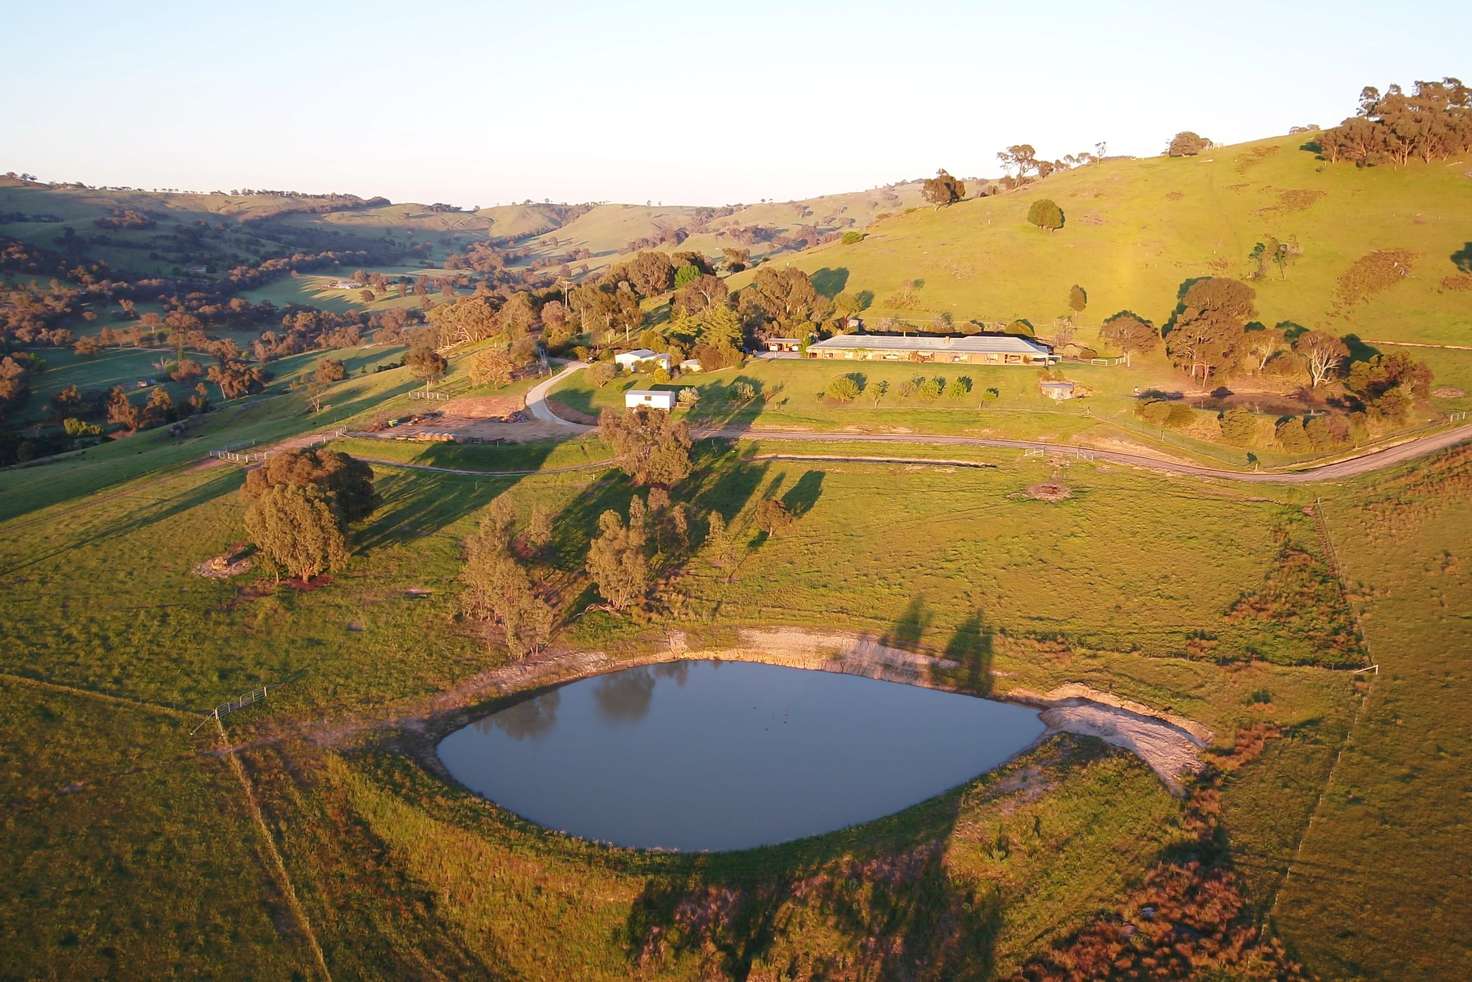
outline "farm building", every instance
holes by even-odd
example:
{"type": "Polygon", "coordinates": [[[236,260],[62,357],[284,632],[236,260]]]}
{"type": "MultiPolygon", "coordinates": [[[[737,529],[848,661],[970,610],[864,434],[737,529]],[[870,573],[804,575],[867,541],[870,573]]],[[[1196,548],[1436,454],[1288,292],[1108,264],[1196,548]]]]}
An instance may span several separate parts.
{"type": "Polygon", "coordinates": [[[676,399],[676,391],[667,389],[655,390],[631,389],[625,392],[625,402],[626,408],[633,408],[643,406],[666,411],[673,410],[676,399]]]}
{"type": "Polygon", "coordinates": [[[672,361],[670,355],[663,353],[657,353],[645,347],[615,354],[615,363],[621,368],[628,371],[636,370],[646,362],[654,362],[667,370],[671,367],[672,361]]]}
{"type": "Polygon", "coordinates": [[[693,358],[689,358],[682,361],[679,366],[681,372],[686,372],[697,373],[703,371],[703,366],[699,359],[693,358]]]}
{"type": "Polygon", "coordinates": [[[844,335],[813,343],[808,348],[809,357],[821,359],[909,361],[918,362],[1046,366],[1059,360],[1048,344],[1032,339],[1013,335],[921,336],[871,335],[844,335]]]}
{"type": "Polygon", "coordinates": [[[769,337],[764,342],[766,350],[773,352],[799,352],[801,342],[798,338],[778,337],[769,337]]]}

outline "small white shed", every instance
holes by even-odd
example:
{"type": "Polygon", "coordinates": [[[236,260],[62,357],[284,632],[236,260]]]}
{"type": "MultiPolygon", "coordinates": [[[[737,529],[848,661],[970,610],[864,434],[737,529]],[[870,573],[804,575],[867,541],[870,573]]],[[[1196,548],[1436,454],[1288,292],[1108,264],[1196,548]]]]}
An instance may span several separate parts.
{"type": "Polygon", "coordinates": [[[625,404],[627,408],[633,408],[643,406],[670,412],[674,407],[676,402],[676,391],[669,389],[652,390],[638,389],[631,389],[625,392],[625,404]]]}

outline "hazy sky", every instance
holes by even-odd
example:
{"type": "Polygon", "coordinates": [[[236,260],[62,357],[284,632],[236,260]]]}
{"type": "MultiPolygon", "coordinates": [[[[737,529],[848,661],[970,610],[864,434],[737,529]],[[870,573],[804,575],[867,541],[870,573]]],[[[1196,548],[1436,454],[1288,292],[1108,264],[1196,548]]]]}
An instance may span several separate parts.
{"type": "Polygon", "coordinates": [[[283,188],[486,205],[527,198],[721,204],[858,189],[947,169],[962,175],[997,173],[996,150],[1026,141],[1051,158],[1107,141],[1110,153],[1157,154],[1172,133],[1189,127],[1223,143],[1280,133],[1296,123],[1334,123],[1351,113],[1361,86],[1471,73],[1472,3],[1434,0],[1407,17],[1391,3],[1133,3],[797,3],[339,3],[322,0],[289,4],[41,3],[4,2],[0,89],[0,170],[32,171],[43,179],[184,189],[283,188]]]}

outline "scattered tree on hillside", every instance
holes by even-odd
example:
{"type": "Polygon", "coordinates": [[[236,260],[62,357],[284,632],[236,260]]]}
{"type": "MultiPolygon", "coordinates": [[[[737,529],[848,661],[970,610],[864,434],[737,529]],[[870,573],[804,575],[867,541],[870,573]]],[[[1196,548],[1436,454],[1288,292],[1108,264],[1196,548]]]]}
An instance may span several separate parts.
{"type": "Polygon", "coordinates": [[[599,417],[599,436],[613,449],[615,463],[637,484],[670,487],[690,474],[692,442],[686,422],[675,419],[667,413],[640,406],[626,411],[604,410],[599,417]]]}
{"type": "Polygon", "coordinates": [[[499,331],[495,308],[487,296],[477,295],[439,304],[430,309],[427,316],[437,343],[446,346],[483,340],[494,336],[499,331]]]}
{"type": "Polygon", "coordinates": [[[544,648],[550,639],[556,620],[553,608],[540,594],[531,574],[512,552],[510,505],[499,497],[489,511],[478,531],[465,541],[466,561],[460,575],[464,588],[461,600],[464,611],[474,618],[493,621],[502,628],[507,649],[514,657],[523,658],[544,648]]]}
{"type": "Polygon", "coordinates": [[[315,487],[280,484],[251,500],[245,512],[244,523],[249,536],[269,563],[303,580],[308,580],[344,563],[349,556],[345,535],[332,507],[322,493],[315,487]]]}
{"type": "Polygon", "coordinates": [[[1349,355],[1349,349],[1341,339],[1324,331],[1314,330],[1299,335],[1292,344],[1292,350],[1301,357],[1308,372],[1312,388],[1316,388],[1338,374],[1342,365],[1349,355]]]}
{"type": "Polygon", "coordinates": [[[1167,154],[1172,157],[1193,156],[1210,149],[1215,145],[1210,140],[1190,131],[1183,131],[1176,134],[1169,143],[1167,150],[1167,154]]]}
{"type": "Polygon", "coordinates": [[[1038,170],[1038,164],[1035,147],[1025,144],[1011,146],[997,153],[998,160],[1006,170],[1015,172],[1015,179],[1020,182],[1026,181],[1029,175],[1038,170]]]}
{"type": "Polygon", "coordinates": [[[1082,312],[1087,306],[1088,300],[1086,291],[1079,285],[1075,284],[1070,289],[1068,298],[1069,308],[1075,312],[1082,312]]]}
{"type": "Polygon", "coordinates": [[[341,452],[322,448],[309,448],[273,453],[258,467],[247,471],[241,494],[249,501],[262,496],[273,487],[284,485],[315,488],[344,525],[366,518],[380,504],[375,490],[372,468],[365,462],[341,452]]]}
{"type": "Polygon", "coordinates": [[[599,519],[599,533],[590,544],[586,560],[586,568],[596,587],[611,609],[621,611],[641,601],[647,595],[651,581],[643,505],[637,508],[631,503],[628,524],[612,509],[603,512],[599,519]]]}
{"type": "Polygon", "coordinates": [[[307,396],[313,412],[320,412],[323,399],[328,388],[347,377],[346,367],[340,359],[324,358],[318,362],[307,384],[307,396]]]}
{"type": "Polygon", "coordinates": [[[443,377],[448,368],[448,360],[427,342],[421,341],[410,348],[403,361],[415,376],[425,381],[428,386],[443,377]]]}
{"type": "Polygon", "coordinates": [[[471,362],[469,368],[469,375],[472,382],[477,385],[487,385],[497,387],[509,384],[512,380],[517,367],[508,350],[498,347],[479,352],[471,362]]]}
{"type": "Polygon", "coordinates": [[[1061,208],[1052,199],[1040,199],[1032,202],[1027,215],[1027,220],[1032,224],[1046,231],[1054,231],[1064,226],[1064,215],[1061,208]]]}
{"type": "Polygon", "coordinates": [[[1214,374],[1228,374],[1244,355],[1245,324],[1255,316],[1255,292],[1240,281],[1218,277],[1206,277],[1193,282],[1182,296],[1181,304],[1165,336],[1166,351],[1178,369],[1205,385],[1214,374]]]}
{"type": "Polygon", "coordinates": [[[139,407],[130,400],[125,390],[120,386],[115,386],[110,391],[106,411],[107,422],[121,426],[131,432],[141,429],[142,417],[139,407]]]}
{"type": "Polygon", "coordinates": [[[838,376],[831,380],[825,391],[828,398],[841,403],[847,403],[857,399],[861,392],[861,387],[856,377],[852,374],[838,376]]]}
{"type": "Polygon", "coordinates": [[[922,196],[937,208],[951,204],[965,197],[965,183],[951,176],[943,167],[936,172],[936,176],[923,181],[922,196]]]}
{"type": "Polygon", "coordinates": [[[742,535],[733,524],[728,523],[719,512],[713,511],[709,514],[704,545],[712,564],[725,573],[726,582],[731,582],[746,552],[746,544],[742,535]]]}
{"type": "Polygon", "coordinates": [[[0,418],[4,417],[6,413],[22,406],[30,395],[29,377],[29,369],[26,364],[9,355],[5,355],[0,361],[0,418]]]}
{"type": "Polygon", "coordinates": [[[1160,344],[1160,334],[1157,328],[1149,321],[1130,311],[1120,311],[1106,319],[1100,327],[1100,337],[1116,346],[1125,356],[1126,364],[1130,366],[1134,354],[1153,350],[1160,344]]]}
{"type": "Polygon", "coordinates": [[[754,518],[757,528],[771,537],[789,529],[796,519],[779,498],[765,498],[757,505],[754,518]]]}

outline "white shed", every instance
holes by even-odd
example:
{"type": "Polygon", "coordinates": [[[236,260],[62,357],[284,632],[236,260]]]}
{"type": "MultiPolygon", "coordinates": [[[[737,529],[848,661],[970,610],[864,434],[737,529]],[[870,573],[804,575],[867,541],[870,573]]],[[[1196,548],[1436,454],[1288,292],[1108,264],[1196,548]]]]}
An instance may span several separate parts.
{"type": "Polygon", "coordinates": [[[628,409],[643,406],[666,411],[670,411],[674,408],[676,400],[676,391],[671,389],[648,390],[642,389],[631,389],[625,392],[625,404],[628,409]]]}

